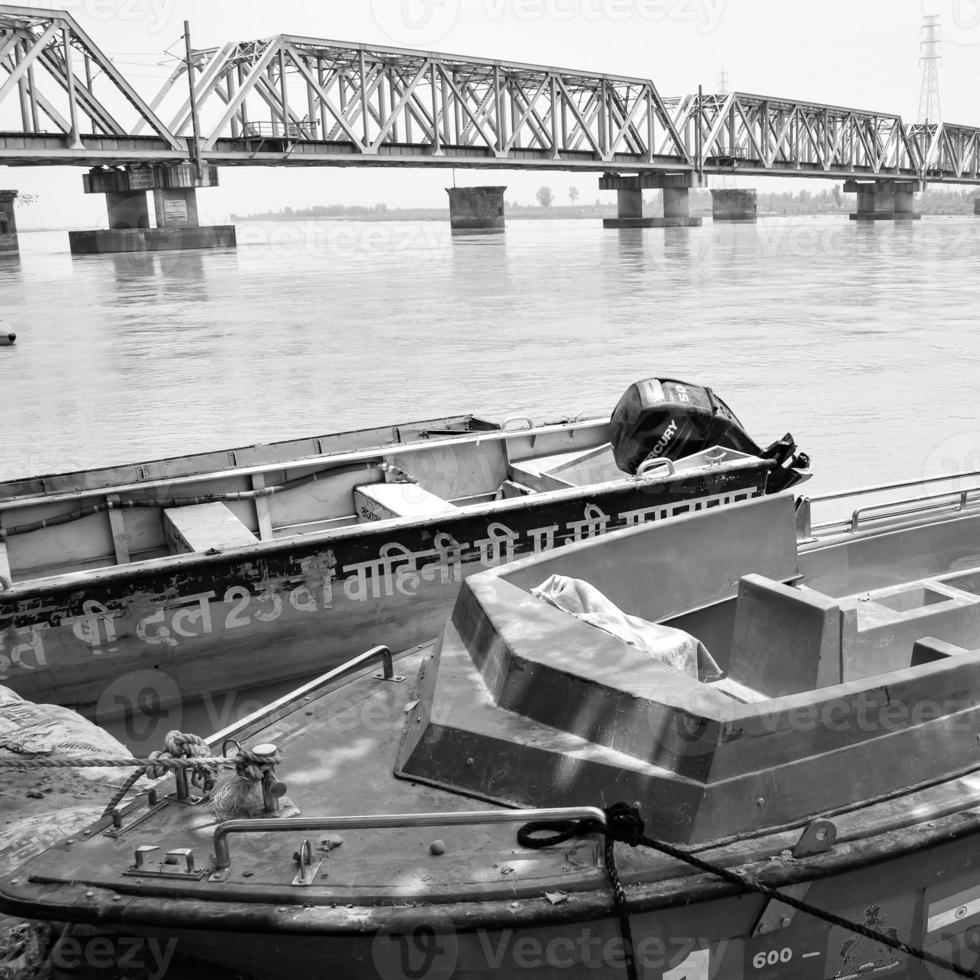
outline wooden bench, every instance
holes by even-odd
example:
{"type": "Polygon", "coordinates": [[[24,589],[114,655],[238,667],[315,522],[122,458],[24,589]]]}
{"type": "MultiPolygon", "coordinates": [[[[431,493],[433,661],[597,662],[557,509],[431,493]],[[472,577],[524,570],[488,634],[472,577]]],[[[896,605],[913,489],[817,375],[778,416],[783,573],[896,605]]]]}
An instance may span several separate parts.
{"type": "Polygon", "coordinates": [[[409,518],[421,518],[456,510],[456,506],[445,499],[430,492],[417,484],[407,483],[379,483],[354,487],[354,502],[356,515],[360,521],[379,521],[398,517],[409,518]]]}

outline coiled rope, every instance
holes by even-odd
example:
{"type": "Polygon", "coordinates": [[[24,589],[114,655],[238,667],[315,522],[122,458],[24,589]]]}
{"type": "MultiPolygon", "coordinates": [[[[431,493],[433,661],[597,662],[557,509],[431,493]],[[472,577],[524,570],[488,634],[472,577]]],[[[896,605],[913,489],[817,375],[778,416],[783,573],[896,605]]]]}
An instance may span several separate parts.
{"type": "Polygon", "coordinates": [[[605,834],[604,864],[613,889],[614,902],[624,941],[624,958],[628,980],[637,980],[631,929],[626,897],[616,867],[613,845],[616,840],[634,846],[645,846],[721,879],[746,892],[753,892],[836,926],[962,977],[980,980],[980,974],[901,940],[808,903],[726,868],[703,859],[665,842],[646,836],[644,823],[637,808],[624,803],[618,803],[604,810],[606,817],[605,827],[593,820],[540,822],[527,823],[518,830],[517,839],[522,846],[535,849],[552,846],[574,838],[597,833],[605,834]]]}

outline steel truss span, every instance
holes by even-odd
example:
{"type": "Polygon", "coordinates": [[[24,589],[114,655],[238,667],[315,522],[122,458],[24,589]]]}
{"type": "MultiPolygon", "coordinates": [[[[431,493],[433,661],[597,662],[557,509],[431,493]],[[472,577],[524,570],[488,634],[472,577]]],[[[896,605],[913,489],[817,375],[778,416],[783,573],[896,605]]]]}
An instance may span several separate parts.
{"type": "Polygon", "coordinates": [[[198,158],[204,163],[234,165],[424,166],[580,170],[598,172],[726,173],[980,183],[980,129],[941,123],[907,124],[896,115],[739,93],[662,98],[651,80],[287,35],[193,51],[189,66],[182,60],[149,104],[66,11],[0,5],[0,163],[31,165],[77,164],[87,166],[162,163],[198,158]]]}

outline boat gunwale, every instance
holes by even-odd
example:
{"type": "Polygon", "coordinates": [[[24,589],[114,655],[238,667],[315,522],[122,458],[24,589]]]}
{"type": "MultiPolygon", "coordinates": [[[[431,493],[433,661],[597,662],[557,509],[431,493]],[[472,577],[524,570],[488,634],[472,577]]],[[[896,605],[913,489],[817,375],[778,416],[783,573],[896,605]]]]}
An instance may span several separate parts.
{"type": "MultiPolygon", "coordinates": [[[[734,473],[761,468],[772,469],[774,463],[761,457],[745,456],[721,464],[713,463],[670,470],[658,468],[641,479],[624,473],[622,479],[536,492],[525,496],[469,504],[439,514],[412,518],[399,517],[287,535],[214,553],[196,552],[168,555],[93,568],[16,580],[8,587],[0,590],[0,601],[27,598],[41,586],[52,589],[73,588],[85,582],[108,581],[144,573],[150,574],[164,569],[187,568],[217,564],[232,558],[248,558],[279,550],[295,548],[298,542],[312,545],[327,544],[340,538],[359,538],[403,529],[412,530],[464,518],[478,518],[503,512],[520,511],[582,497],[596,496],[627,487],[649,487],[667,485],[675,481],[683,482],[719,472],[734,473]]],[[[625,528],[610,532],[606,536],[634,529],[625,528]]]]}
{"type": "MultiPolygon", "coordinates": [[[[195,929],[181,905],[190,905],[191,918],[213,929],[217,917],[228,932],[255,931],[257,923],[273,934],[293,935],[322,934],[341,936],[382,930],[394,920],[403,925],[416,914],[421,922],[431,923],[433,910],[458,933],[525,924],[543,925],[594,920],[616,915],[612,889],[600,865],[595,872],[603,877],[601,886],[577,888],[567,881],[560,884],[571,900],[552,905],[544,893],[548,887],[540,881],[530,887],[540,889],[539,895],[491,899],[455,899],[438,895],[386,896],[384,900],[351,905],[352,894],[325,896],[322,904],[312,903],[310,890],[285,885],[264,891],[257,902],[257,886],[213,889],[210,897],[200,883],[193,891],[181,883],[120,882],[119,887],[87,878],[61,879],[48,874],[27,874],[27,883],[20,883],[25,866],[0,878],[0,911],[74,922],[92,921],[93,905],[98,901],[97,918],[101,924],[132,924],[195,929]],[[62,888],[77,897],[50,905],[11,894],[12,887],[24,892],[28,886],[62,888]],[[78,890],[94,891],[87,908],[79,906],[78,890]],[[302,919],[276,922],[276,914],[302,913],[302,919]]],[[[825,879],[980,834],[980,808],[972,806],[937,819],[924,819],[853,840],[839,840],[826,852],[801,858],[770,861],[771,847],[758,860],[745,860],[745,854],[712,855],[710,851],[689,852],[772,888],[825,879]]],[[[668,859],[674,868],[690,871],[649,880],[649,870],[619,868],[620,879],[631,888],[626,898],[632,915],[751,894],[727,881],[699,871],[675,859],[668,859]]]]}
{"type": "MultiPolygon", "coordinates": [[[[391,424],[383,424],[356,429],[336,431],[269,442],[218,448],[199,452],[108,464],[80,469],[0,479],[0,488],[8,486],[53,480],[79,479],[134,468],[185,463],[204,460],[221,454],[272,451],[295,445],[333,439],[350,438],[386,430],[397,433],[401,430],[455,422],[475,422],[491,428],[469,430],[474,433],[499,431],[500,425],[473,413],[459,413],[452,415],[391,424]]],[[[30,495],[47,498],[53,491],[38,490],[30,495]]],[[[313,455],[313,459],[331,454],[320,452],[313,455]]],[[[437,436],[431,441],[439,441],[452,436],[437,436]]],[[[18,499],[28,494],[20,494],[6,499],[18,499]]],[[[378,445],[399,445],[397,441],[378,445]]],[[[122,484],[106,484],[106,489],[122,484]]],[[[344,452],[353,450],[334,450],[334,452],[344,452]]],[[[72,493],[77,491],[56,491],[67,493],[72,493]]]]}
{"type": "Polygon", "coordinates": [[[550,423],[531,429],[496,429],[470,433],[465,436],[415,440],[408,442],[381,444],[354,450],[342,450],[293,460],[208,471],[203,473],[129,484],[116,484],[99,488],[19,496],[0,500],[0,515],[14,510],[116,494],[130,493],[155,489],[216,481],[314,467],[321,463],[340,464],[369,462],[380,456],[394,456],[426,450],[431,447],[441,450],[485,442],[494,442],[602,427],[609,424],[609,418],[596,417],[564,423],[550,423]]]}

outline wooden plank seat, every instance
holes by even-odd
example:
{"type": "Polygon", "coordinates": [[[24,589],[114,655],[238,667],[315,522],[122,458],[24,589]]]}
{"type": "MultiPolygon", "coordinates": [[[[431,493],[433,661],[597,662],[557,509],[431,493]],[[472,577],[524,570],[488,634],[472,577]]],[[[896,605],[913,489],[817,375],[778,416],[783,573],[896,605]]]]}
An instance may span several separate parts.
{"type": "Polygon", "coordinates": [[[355,512],[359,521],[377,521],[400,517],[405,518],[421,518],[458,509],[454,504],[415,483],[378,483],[354,487],[355,512]]]}
{"type": "Polygon", "coordinates": [[[177,554],[192,552],[224,551],[255,544],[258,540],[245,524],[222,502],[212,502],[164,509],[164,522],[166,538],[171,552],[177,554]]]}
{"type": "Polygon", "coordinates": [[[623,478],[623,473],[615,466],[611,447],[608,443],[601,446],[518,460],[510,463],[510,474],[513,481],[540,492],[623,478]]]}

